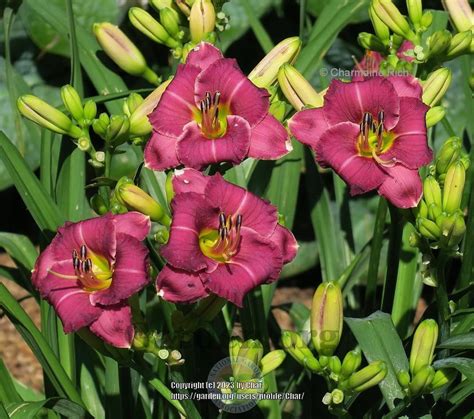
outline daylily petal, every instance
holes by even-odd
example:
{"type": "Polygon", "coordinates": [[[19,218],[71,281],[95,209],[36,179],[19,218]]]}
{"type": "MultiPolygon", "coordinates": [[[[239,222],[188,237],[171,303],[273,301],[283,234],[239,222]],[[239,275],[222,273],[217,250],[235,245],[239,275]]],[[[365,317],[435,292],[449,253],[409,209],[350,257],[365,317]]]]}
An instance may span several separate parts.
{"type": "Polygon", "coordinates": [[[384,125],[386,130],[390,130],[395,126],[398,121],[399,111],[399,99],[393,86],[385,77],[373,77],[363,81],[347,83],[336,80],[332,81],[324,98],[324,114],[329,124],[334,125],[339,123],[349,121],[359,125],[362,121],[364,113],[369,112],[376,118],[378,113],[383,110],[385,114],[385,121],[384,125]]]}
{"type": "Polygon", "coordinates": [[[277,244],[282,254],[283,262],[284,264],[289,262],[293,260],[297,253],[298,248],[298,244],[294,236],[291,231],[277,223],[274,233],[270,237],[271,241],[277,244]]]}
{"type": "Polygon", "coordinates": [[[238,116],[227,116],[227,131],[222,137],[214,139],[207,138],[203,135],[199,126],[194,122],[189,123],[184,127],[184,131],[177,144],[177,155],[180,162],[189,167],[200,169],[208,164],[226,161],[235,164],[239,164],[247,155],[250,143],[250,126],[246,120],[238,116]]]}
{"type": "Polygon", "coordinates": [[[353,69],[352,81],[362,81],[369,77],[375,76],[379,74],[380,64],[383,60],[383,56],[379,52],[368,50],[364,55],[362,59],[353,69]]]}
{"type": "Polygon", "coordinates": [[[195,192],[200,194],[204,194],[205,187],[206,187],[210,177],[203,175],[200,171],[190,168],[186,168],[184,169],[179,169],[175,170],[174,175],[172,181],[174,192],[176,194],[187,192],[195,192]]]}
{"type": "Polygon", "coordinates": [[[210,179],[205,191],[208,200],[214,204],[227,215],[242,215],[242,227],[248,229],[252,229],[263,236],[269,236],[274,232],[277,222],[277,209],[267,201],[260,198],[245,189],[225,181],[220,174],[216,174],[210,179]]]}
{"type": "Polygon", "coordinates": [[[314,149],[320,137],[330,126],[325,117],[323,108],[317,108],[315,109],[307,109],[296,113],[288,122],[288,126],[291,133],[298,141],[313,148],[314,149]]]}
{"type": "Polygon", "coordinates": [[[204,269],[213,267],[217,262],[204,256],[200,249],[199,242],[199,235],[202,229],[207,228],[217,228],[219,211],[217,205],[213,206],[201,195],[194,192],[176,194],[171,204],[173,216],[170,232],[170,237],[168,243],[161,248],[161,253],[171,266],[177,268],[196,272],[204,269]]]}
{"type": "MultiPolygon", "coordinates": [[[[388,79],[395,89],[396,93],[400,98],[404,97],[408,97],[420,99],[422,95],[422,88],[417,78],[410,75],[403,75],[405,76],[397,75],[388,77],[388,79]]],[[[400,115],[403,115],[403,112],[400,104],[400,115]]]]}
{"type": "Polygon", "coordinates": [[[232,302],[238,306],[242,307],[244,297],[247,292],[259,285],[276,279],[282,267],[282,259],[280,251],[276,245],[269,240],[262,237],[250,230],[246,230],[242,234],[239,252],[227,263],[218,265],[216,270],[209,274],[201,274],[202,281],[206,289],[232,302]]]}
{"type": "Polygon", "coordinates": [[[356,141],[359,134],[359,126],[350,122],[344,122],[330,128],[323,134],[318,143],[316,149],[317,157],[318,161],[331,167],[350,185],[352,195],[360,194],[375,189],[383,182],[386,175],[379,167],[372,158],[363,157],[359,156],[356,147],[356,141]]]}
{"type": "Polygon", "coordinates": [[[416,169],[431,162],[433,157],[432,150],[428,147],[427,140],[427,132],[425,118],[425,114],[429,108],[419,100],[414,98],[400,98],[400,119],[393,131],[396,137],[391,148],[384,154],[379,157],[385,160],[389,160],[393,158],[410,169],[416,169]]]}
{"type": "Polygon", "coordinates": [[[115,225],[116,235],[122,233],[135,238],[140,241],[144,240],[150,231],[151,225],[150,218],[147,216],[136,211],[131,211],[124,214],[114,215],[113,218],[115,225]]]}
{"type": "Polygon", "coordinates": [[[105,308],[100,317],[94,322],[89,327],[91,331],[110,345],[120,348],[130,348],[134,337],[134,328],[132,322],[132,316],[130,306],[123,304],[105,308]]]}
{"type": "Polygon", "coordinates": [[[167,301],[175,303],[191,303],[207,296],[208,294],[202,283],[199,274],[176,269],[168,265],[166,265],[160,272],[157,278],[157,283],[156,283],[158,295],[167,301]]]}
{"type": "Polygon", "coordinates": [[[51,291],[57,289],[61,289],[65,287],[76,287],[80,288],[78,280],[73,279],[75,276],[71,257],[67,260],[57,261],[51,261],[48,255],[55,253],[48,247],[39,257],[32,275],[32,280],[33,284],[39,291],[42,298],[47,298],[51,291]],[[71,277],[68,279],[60,278],[57,274],[71,277]]]}
{"type": "Polygon", "coordinates": [[[224,58],[220,50],[209,43],[201,42],[190,51],[188,55],[186,60],[186,64],[190,64],[194,65],[198,67],[202,70],[206,69],[209,65],[218,60],[224,58]]]}
{"type": "Polygon", "coordinates": [[[400,208],[409,208],[417,206],[422,196],[422,183],[418,171],[409,169],[401,165],[398,164],[391,168],[384,168],[388,174],[383,183],[378,189],[379,194],[387,198],[391,203],[400,208]]]}
{"type": "Polygon", "coordinates": [[[142,289],[149,283],[148,270],[148,251],[145,245],[136,238],[125,234],[117,233],[117,250],[115,263],[112,280],[109,288],[91,294],[90,299],[93,305],[99,304],[103,306],[108,306],[116,304],[128,298],[142,289]]]}
{"type": "Polygon", "coordinates": [[[197,110],[194,101],[194,86],[196,78],[200,72],[200,68],[189,64],[179,66],[175,76],[163,94],[155,110],[149,115],[149,119],[154,129],[163,135],[174,137],[178,137],[181,133],[185,125],[193,119],[193,110],[197,110]]]}
{"type": "Polygon", "coordinates": [[[257,87],[243,74],[234,59],[221,59],[213,63],[203,71],[199,75],[196,80],[195,89],[195,102],[197,106],[207,93],[221,92],[220,100],[222,104],[227,104],[230,108],[230,114],[240,116],[249,122],[251,128],[257,124],[267,115],[269,107],[268,91],[257,87]]]}
{"type": "Polygon", "coordinates": [[[164,170],[181,165],[176,154],[177,138],[163,135],[154,130],[152,136],[146,145],[144,152],[144,157],[145,167],[146,167],[152,170],[164,170]]]}
{"type": "Polygon", "coordinates": [[[277,159],[289,153],[292,149],[291,141],[288,137],[288,133],[281,123],[269,113],[262,121],[252,128],[251,132],[250,147],[248,153],[249,157],[260,159],[277,159]]]}

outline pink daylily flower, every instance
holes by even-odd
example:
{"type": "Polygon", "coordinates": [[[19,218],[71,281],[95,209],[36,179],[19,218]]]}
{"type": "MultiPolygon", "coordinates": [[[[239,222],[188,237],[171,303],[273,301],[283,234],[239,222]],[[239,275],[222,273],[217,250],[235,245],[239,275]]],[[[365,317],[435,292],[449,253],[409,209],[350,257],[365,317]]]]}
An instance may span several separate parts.
{"type": "Polygon", "coordinates": [[[422,186],[418,168],[431,162],[432,152],[427,144],[425,116],[428,108],[421,100],[421,87],[414,77],[393,76],[388,78],[376,77],[361,81],[346,83],[337,80],[333,80],[325,96],[325,102],[322,108],[303,110],[294,115],[289,122],[290,130],[297,140],[309,146],[315,151],[317,160],[321,165],[333,168],[350,186],[351,195],[356,195],[376,189],[394,205],[401,208],[415,207],[421,198],[422,186]]]}
{"type": "Polygon", "coordinates": [[[157,276],[157,293],[168,301],[179,303],[191,303],[213,292],[241,307],[246,293],[259,285],[272,282],[277,279],[284,264],[290,262],[296,255],[297,243],[292,233],[278,223],[278,211],[273,205],[242,188],[225,181],[220,174],[206,177],[194,169],[185,169],[176,172],[173,181],[175,195],[171,204],[173,216],[169,241],[162,249],[161,253],[168,263],[157,276]]]}
{"type": "Polygon", "coordinates": [[[291,151],[291,144],[284,126],[269,113],[269,95],[267,91],[256,87],[242,72],[234,59],[225,59],[217,48],[207,43],[201,43],[190,52],[184,65],[180,65],[175,76],[163,94],[156,108],[148,117],[153,127],[153,134],[145,149],[145,165],[152,170],[164,170],[182,165],[200,170],[211,163],[227,162],[238,164],[248,157],[260,159],[277,159],[291,151]]]}
{"type": "Polygon", "coordinates": [[[57,234],[51,243],[41,254],[37,260],[32,275],[32,282],[39,291],[41,296],[52,304],[62,321],[65,333],[69,333],[87,327],[107,343],[120,348],[130,348],[134,335],[134,328],[132,323],[131,310],[127,303],[128,298],[149,284],[148,265],[148,252],[142,242],[150,230],[150,219],[136,211],[121,215],[107,215],[75,223],[68,222],[58,230],[57,234]]]}

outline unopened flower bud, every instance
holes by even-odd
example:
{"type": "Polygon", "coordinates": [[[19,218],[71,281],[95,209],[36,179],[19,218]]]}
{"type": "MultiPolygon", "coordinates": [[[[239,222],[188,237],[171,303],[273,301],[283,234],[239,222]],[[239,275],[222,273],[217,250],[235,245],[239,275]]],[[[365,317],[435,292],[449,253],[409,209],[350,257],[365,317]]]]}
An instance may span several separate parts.
{"type": "Polygon", "coordinates": [[[441,207],[434,203],[433,203],[428,206],[428,215],[431,220],[436,220],[442,212],[442,211],[441,207]]]}
{"type": "Polygon", "coordinates": [[[409,40],[414,41],[416,37],[413,31],[412,31],[408,22],[395,5],[391,0],[372,0],[372,6],[375,13],[393,32],[409,40]]]}
{"type": "Polygon", "coordinates": [[[446,58],[450,60],[459,56],[465,54],[469,53],[473,37],[473,34],[471,30],[467,30],[456,34],[453,36],[446,53],[446,58]]]}
{"type": "Polygon", "coordinates": [[[332,356],[329,358],[329,362],[328,364],[330,371],[336,375],[338,375],[341,371],[342,364],[338,356],[332,356]]]}
{"type": "Polygon", "coordinates": [[[136,93],[131,93],[129,97],[127,99],[123,104],[123,110],[124,114],[130,117],[133,112],[143,103],[143,99],[142,96],[136,93]]]}
{"type": "Polygon", "coordinates": [[[179,25],[179,14],[173,9],[169,7],[165,7],[160,10],[160,19],[161,23],[165,29],[172,37],[176,39],[176,38],[180,39],[184,34],[184,32],[180,30],[179,25]]]}
{"type": "Polygon", "coordinates": [[[443,202],[442,206],[444,211],[448,213],[453,213],[460,208],[463,192],[465,182],[466,172],[464,165],[459,161],[458,161],[451,164],[448,168],[444,182],[443,195],[443,202]]]}
{"type": "Polygon", "coordinates": [[[431,386],[430,386],[433,390],[444,386],[450,382],[456,377],[457,373],[458,372],[454,369],[441,369],[436,371],[432,383],[431,381],[431,386]]]}
{"type": "Polygon", "coordinates": [[[382,381],[385,377],[387,373],[387,367],[384,361],[375,361],[370,364],[359,371],[352,374],[347,383],[348,387],[352,390],[357,392],[361,392],[366,390],[376,385],[382,381]]]}
{"type": "Polygon", "coordinates": [[[149,2],[151,5],[153,7],[158,11],[168,7],[170,8],[174,7],[175,2],[173,1],[175,0],[149,0],[149,2]]]}
{"type": "Polygon", "coordinates": [[[334,282],[324,282],[318,286],[313,298],[311,312],[311,332],[313,345],[320,355],[331,356],[338,346],[341,336],[343,324],[343,303],[341,290],[338,284],[334,282]]]}
{"type": "Polygon", "coordinates": [[[238,381],[243,381],[254,378],[254,373],[253,366],[258,366],[261,359],[263,355],[263,347],[260,341],[258,340],[249,339],[249,340],[243,342],[242,346],[241,346],[237,356],[235,369],[233,369],[235,379],[238,381]],[[245,360],[249,361],[251,364],[249,365],[245,360]]]}
{"type": "Polygon", "coordinates": [[[432,176],[428,176],[423,183],[423,198],[429,210],[430,204],[434,204],[441,208],[442,204],[442,196],[441,189],[436,179],[432,176]]]}
{"type": "Polygon", "coordinates": [[[365,32],[361,32],[358,36],[358,42],[360,46],[366,50],[383,52],[387,49],[386,48],[382,41],[375,35],[370,33],[365,32]]]}
{"type": "Polygon", "coordinates": [[[45,128],[60,134],[66,134],[74,138],[79,138],[82,134],[82,130],[73,124],[70,118],[38,97],[31,95],[23,95],[17,99],[17,106],[21,114],[25,117],[39,125],[45,128]]]}
{"type": "Polygon", "coordinates": [[[403,389],[409,388],[408,387],[411,379],[410,376],[409,372],[405,370],[401,370],[397,375],[397,378],[398,382],[403,389]]]}
{"type": "Polygon", "coordinates": [[[278,121],[283,122],[284,119],[286,114],[286,106],[285,102],[279,100],[275,100],[270,103],[269,112],[271,115],[275,117],[278,121]]]}
{"type": "Polygon", "coordinates": [[[471,163],[470,162],[469,154],[463,151],[462,151],[460,156],[459,159],[459,160],[463,165],[466,171],[469,169],[471,163]]]}
{"type": "Polygon", "coordinates": [[[447,68],[440,68],[429,75],[427,79],[423,85],[423,92],[422,99],[424,103],[431,107],[437,104],[442,98],[446,92],[451,82],[452,75],[451,71],[447,68]]]}
{"type": "Polygon", "coordinates": [[[83,111],[86,124],[89,125],[96,116],[97,112],[97,107],[96,103],[92,100],[87,100],[84,105],[83,111]]]}
{"type": "Polygon", "coordinates": [[[390,31],[387,25],[379,18],[375,12],[372,3],[369,9],[369,16],[375,31],[376,36],[385,44],[389,44],[388,43],[390,39],[390,31]]]}
{"type": "Polygon", "coordinates": [[[165,189],[167,201],[169,205],[174,197],[174,190],[172,181],[173,179],[174,173],[173,171],[169,171],[166,176],[165,189]]]}
{"type": "Polygon", "coordinates": [[[129,9],[128,16],[132,25],[150,39],[158,43],[163,44],[171,48],[176,48],[181,44],[171,36],[166,30],[153,16],[143,9],[139,7],[133,7],[129,9]]]}
{"type": "Polygon", "coordinates": [[[425,366],[430,366],[431,364],[438,337],[438,325],[434,319],[426,319],[419,324],[414,334],[410,356],[410,371],[413,377],[425,366]]]}
{"type": "Polygon", "coordinates": [[[422,16],[423,12],[422,7],[422,1],[420,0],[407,0],[406,2],[409,16],[412,23],[416,26],[418,26],[421,21],[422,16]]]}
{"type": "Polygon", "coordinates": [[[472,10],[468,0],[443,0],[443,4],[445,9],[447,10],[455,28],[460,32],[471,30],[474,23],[473,11],[472,10]]]}
{"type": "Polygon", "coordinates": [[[443,214],[436,219],[436,222],[441,229],[442,239],[439,243],[444,247],[451,248],[457,245],[462,239],[466,230],[466,227],[463,215],[459,210],[456,213],[448,215],[443,214]]]}
{"type": "Polygon", "coordinates": [[[360,366],[362,359],[361,352],[358,348],[347,353],[344,358],[342,364],[340,373],[343,378],[347,378],[355,372],[360,366]]]}
{"type": "Polygon", "coordinates": [[[285,64],[291,64],[296,60],[301,48],[301,41],[299,37],[291,37],[285,39],[276,45],[256,66],[250,73],[248,77],[257,87],[268,87],[276,80],[279,73],[279,69],[285,64]]]}
{"type": "Polygon", "coordinates": [[[443,54],[448,48],[451,42],[452,36],[450,32],[446,30],[438,30],[431,35],[428,39],[427,42],[429,49],[427,58],[437,56],[443,54]]]}
{"type": "Polygon", "coordinates": [[[433,21],[433,16],[432,12],[428,10],[429,11],[424,12],[421,19],[420,23],[420,27],[424,30],[427,30],[431,25],[433,21]]]}
{"type": "Polygon", "coordinates": [[[198,43],[205,39],[207,34],[214,31],[216,20],[215,10],[211,0],[195,0],[191,8],[189,19],[190,32],[192,43],[198,43]]]}
{"type": "Polygon", "coordinates": [[[460,137],[451,137],[446,140],[437,154],[436,165],[436,170],[438,174],[446,173],[449,166],[453,163],[458,160],[462,149],[462,143],[460,137]]]}
{"type": "Polygon", "coordinates": [[[94,211],[99,215],[103,215],[107,213],[108,212],[108,208],[102,196],[98,194],[95,194],[91,197],[90,202],[91,206],[94,211]]]}
{"type": "Polygon", "coordinates": [[[426,114],[426,124],[427,128],[433,127],[435,125],[439,122],[444,118],[446,113],[444,108],[441,106],[435,106],[431,108],[430,108],[426,114]]]}
{"type": "Polygon", "coordinates": [[[261,375],[264,376],[276,369],[280,366],[286,357],[285,351],[281,350],[274,350],[265,355],[261,360],[260,365],[261,375]]]}
{"type": "Polygon", "coordinates": [[[238,356],[238,354],[243,343],[243,341],[240,337],[236,336],[232,336],[230,340],[229,341],[229,356],[231,360],[231,364],[233,365],[238,356]]]}
{"type": "Polygon", "coordinates": [[[428,389],[434,378],[435,372],[434,368],[428,365],[424,365],[415,375],[408,387],[410,396],[413,397],[423,392],[428,389]]]}
{"type": "Polygon", "coordinates": [[[78,93],[74,87],[70,85],[66,85],[61,88],[61,97],[64,104],[66,108],[72,116],[72,117],[78,121],[82,120],[84,116],[83,105],[82,107],[81,99],[78,93]]]}
{"type": "Polygon", "coordinates": [[[289,64],[285,64],[280,69],[278,73],[278,81],[281,89],[287,99],[297,111],[308,105],[314,107],[321,107],[323,104],[323,99],[321,95],[317,93],[315,89],[311,85],[296,68],[289,64]]]}
{"type": "Polygon", "coordinates": [[[282,345],[287,352],[299,363],[313,372],[317,373],[321,371],[321,367],[318,361],[313,355],[298,333],[290,331],[284,331],[282,334],[282,345]]]}
{"type": "Polygon", "coordinates": [[[428,216],[428,207],[423,199],[419,201],[420,202],[418,210],[418,215],[421,217],[427,218],[428,216]]]}
{"type": "Polygon", "coordinates": [[[105,136],[105,140],[116,145],[122,144],[127,139],[129,132],[129,121],[126,115],[112,115],[110,118],[110,122],[106,130],[105,136]]]}
{"type": "Polygon", "coordinates": [[[433,240],[438,240],[441,235],[441,230],[436,223],[426,218],[422,217],[417,217],[417,228],[421,235],[428,239],[433,240]]]}
{"type": "Polygon", "coordinates": [[[344,393],[342,390],[338,389],[334,389],[331,393],[331,396],[332,404],[336,405],[341,404],[344,400],[344,393]]]}

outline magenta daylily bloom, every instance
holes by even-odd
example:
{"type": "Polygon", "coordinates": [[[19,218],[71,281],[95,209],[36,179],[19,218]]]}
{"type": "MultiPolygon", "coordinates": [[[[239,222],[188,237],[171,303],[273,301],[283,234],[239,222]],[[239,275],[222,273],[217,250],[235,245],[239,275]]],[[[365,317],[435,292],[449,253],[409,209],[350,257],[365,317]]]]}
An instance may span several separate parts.
{"type": "Polygon", "coordinates": [[[156,108],[149,116],[153,129],[153,134],[145,149],[145,163],[148,168],[155,170],[164,170],[182,165],[196,169],[200,169],[212,163],[227,162],[238,164],[248,157],[263,159],[277,159],[291,151],[291,145],[286,130],[278,120],[269,114],[269,103],[268,92],[253,85],[242,72],[234,59],[225,59],[217,48],[207,43],[201,43],[190,52],[184,65],[180,65],[174,78],[163,94],[156,108]]]}
{"type": "Polygon", "coordinates": [[[41,296],[52,304],[62,321],[66,334],[87,327],[106,342],[118,348],[130,348],[134,335],[134,329],[131,316],[131,310],[127,303],[128,298],[149,284],[148,265],[148,252],[142,242],[150,230],[150,219],[136,211],[121,215],[107,215],[75,223],[68,222],[60,229],[51,243],[41,254],[37,260],[32,275],[32,282],[39,291],[41,296]]]}
{"type": "Polygon", "coordinates": [[[415,207],[421,198],[422,186],[418,172],[418,168],[429,163],[432,159],[432,152],[427,144],[425,116],[428,108],[421,100],[421,87],[414,77],[393,76],[388,78],[376,77],[361,81],[346,83],[337,80],[333,80],[325,96],[325,102],[322,108],[304,110],[294,115],[289,123],[290,130],[297,140],[309,146],[315,151],[317,160],[321,165],[331,167],[349,184],[351,194],[356,195],[376,189],[394,205],[401,208],[415,207]]]}
{"type": "Polygon", "coordinates": [[[170,302],[185,303],[193,302],[213,292],[241,307],[245,293],[257,286],[277,279],[284,264],[289,262],[296,256],[297,244],[292,232],[278,224],[278,210],[268,202],[261,199],[244,189],[225,181],[219,174],[207,177],[193,169],[176,171],[173,181],[175,195],[171,204],[173,216],[169,241],[163,248],[161,253],[167,259],[167,264],[159,274],[157,280],[157,288],[159,295],[170,302]]]}

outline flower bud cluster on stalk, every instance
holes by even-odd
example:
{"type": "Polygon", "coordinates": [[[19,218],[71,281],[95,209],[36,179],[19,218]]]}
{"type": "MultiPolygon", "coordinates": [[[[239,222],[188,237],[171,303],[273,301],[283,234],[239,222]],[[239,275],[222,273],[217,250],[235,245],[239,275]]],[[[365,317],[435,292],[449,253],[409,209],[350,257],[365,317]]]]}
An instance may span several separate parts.
{"type": "Polygon", "coordinates": [[[364,391],[380,383],[385,377],[387,373],[387,367],[384,361],[375,361],[360,369],[362,362],[362,355],[359,348],[350,351],[342,358],[335,354],[342,335],[343,325],[343,299],[341,290],[337,282],[326,282],[319,285],[313,297],[310,320],[311,334],[311,342],[317,353],[316,356],[310,348],[310,342],[297,332],[291,331],[284,331],[281,338],[282,346],[290,355],[293,359],[310,372],[324,377],[328,385],[328,391],[324,396],[322,402],[335,412],[344,412],[344,401],[354,394],[364,391]]]}

